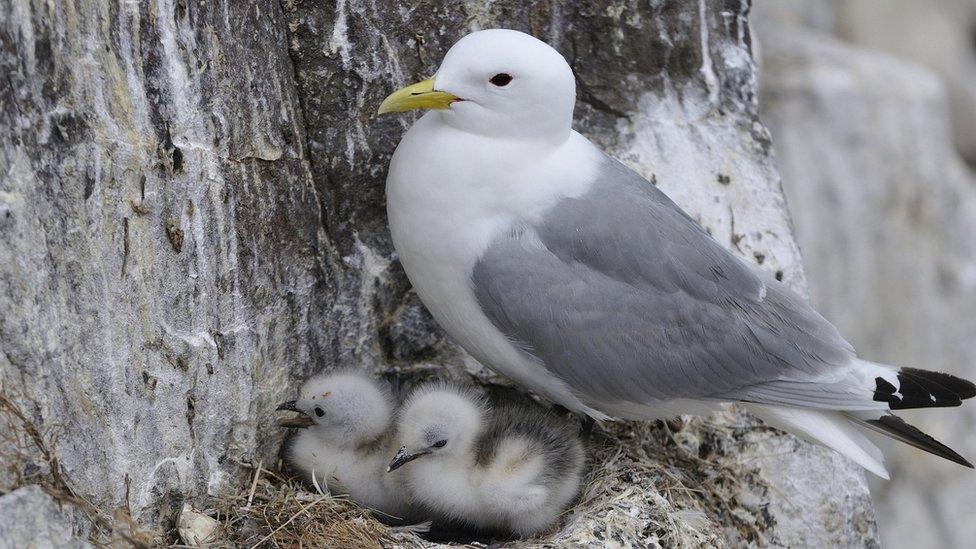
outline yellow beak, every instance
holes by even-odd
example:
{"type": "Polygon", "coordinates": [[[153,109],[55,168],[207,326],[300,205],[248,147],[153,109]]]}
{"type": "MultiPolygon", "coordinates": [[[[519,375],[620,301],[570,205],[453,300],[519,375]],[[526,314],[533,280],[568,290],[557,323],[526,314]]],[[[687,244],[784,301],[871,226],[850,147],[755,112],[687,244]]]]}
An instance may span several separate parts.
{"type": "Polygon", "coordinates": [[[431,78],[399,90],[388,96],[381,104],[378,110],[378,114],[383,114],[391,112],[400,112],[417,109],[447,109],[454,101],[461,100],[456,96],[447,92],[433,90],[435,80],[431,78]]]}

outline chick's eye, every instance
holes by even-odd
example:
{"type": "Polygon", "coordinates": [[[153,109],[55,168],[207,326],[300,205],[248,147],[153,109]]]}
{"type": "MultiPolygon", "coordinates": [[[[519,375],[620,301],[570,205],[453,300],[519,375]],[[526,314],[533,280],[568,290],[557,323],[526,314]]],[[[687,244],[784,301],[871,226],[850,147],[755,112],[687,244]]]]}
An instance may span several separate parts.
{"type": "Polygon", "coordinates": [[[321,417],[324,416],[324,411],[319,407],[315,407],[314,410],[314,412],[317,417],[321,417]]]}
{"type": "Polygon", "coordinates": [[[431,445],[433,446],[432,447],[438,448],[442,448],[443,447],[447,444],[447,440],[440,440],[431,445]]]}
{"type": "Polygon", "coordinates": [[[490,78],[489,81],[492,84],[499,87],[503,87],[509,84],[513,80],[512,76],[506,73],[499,73],[490,78]]]}

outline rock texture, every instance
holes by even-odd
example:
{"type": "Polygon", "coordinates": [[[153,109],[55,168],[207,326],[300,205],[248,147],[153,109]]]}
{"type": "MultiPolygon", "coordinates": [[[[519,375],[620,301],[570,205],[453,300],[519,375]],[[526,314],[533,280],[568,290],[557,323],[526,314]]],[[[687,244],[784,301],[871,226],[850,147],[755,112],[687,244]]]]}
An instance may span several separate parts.
{"type": "MultiPolygon", "coordinates": [[[[245,474],[242,463],[273,461],[281,435],[272,425],[274,405],[292,392],[297,380],[320,368],[349,365],[378,370],[445,364],[457,370],[481,371],[432,324],[398,266],[385,223],[383,183],[387,161],[410,118],[374,117],[375,107],[391,89],[431,74],[448,46],[469,30],[493,26],[523,29],[551,43],[567,56],[579,79],[578,128],[665,189],[725,245],[802,289],[803,277],[766,130],[759,119],[746,2],[722,1],[586,4],[547,2],[257,2],[163,0],[143,2],[9,0],[0,9],[0,157],[0,374],[4,390],[33,424],[58,432],[49,441],[73,490],[105,509],[127,505],[144,525],[171,528],[184,501],[204,509],[209,499],[239,486],[245,474]]],[[[664,429],[617,425],[596,457],[595,471],[619,471],[602,493],[586,500],[555,538],[562,544],[690,544],[874,545],[873,512],[862,473],[837,455],[761,428],[745,415],[732,414],[712,420],[675,423],[664,429]],[[722,497],[692,496],[689,508],[661,473],[681,487],[719,486],[722,497]],[[650,456],[685,466],[646,477],[638,466],[650,456]]],[[[25,462],[8,483],[39,467],[25,462]]]]}
{"type": "Polygon", "coordinates": [[[28,549],[87,549],[93,547],[85,540],[89,533],[82,517],[70,506],[60,507],[57,502],[36,485],[30,485],[19,489],[0,497],[0,547],[28,549]]]}
{"type": "Polygon", "coordinates": [[[307,166],[304,128],[283,30],[285,23],[276,4],[157,2],[30,2],[18,0],[1,4],[0,61],[2,109],[0,127],[0,311],[2,386],[38,426],[58,430],[52,445],[75,489],[97,504],[120,505],[130,480],[129,504],[148,525],[171,520],[184,499],[214,494],[240,479],[236,463],[273,456],[270,411],[295,381],[317,368],[334,329],[324,317],[338,270],[330,265],[332,248],[322,230],[320,201],[307,166]]]}
{"type": "MultiPolygon", "coordinates": [[[[864,357],[875,360],[950,372],[971,379],[976,378],[976,315],[976,204],[976,180],[954,151],[946,90],[935,73],[884,54],[855,47],[826,35],[762,19],[763,77],[763,114],[775,138],[778,161],[806,262],[814,305],[840,328],[864,357]]],[[[898,546],[953,546],[969,544],[976,534],[976,524],[968,520],[976,479],[972,472],[901,445],[886,446],[893,481],[875,485],[883,540],[898,546]]],[[[971,458],[976,455],[972,426],[976,424],[976,409],[971,405],[960,408],[909,413],[910,421],[971,458]]]]}

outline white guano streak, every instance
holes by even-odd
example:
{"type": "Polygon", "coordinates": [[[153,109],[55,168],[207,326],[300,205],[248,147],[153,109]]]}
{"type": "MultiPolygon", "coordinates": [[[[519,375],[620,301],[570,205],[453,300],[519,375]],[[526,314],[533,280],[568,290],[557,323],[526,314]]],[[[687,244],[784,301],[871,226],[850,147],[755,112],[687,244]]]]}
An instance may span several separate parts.
{"type": "Polygon", "coordinates": [[[700,70],[704,80],[708,92],[709,104],[714,105],[718,104],[719,88],[718,79],[714,71],[709,49],[709,34],[706,9],[705,0],[699,0],[700,26],[701,47],[702,55],[702,64],[700,70]]]}

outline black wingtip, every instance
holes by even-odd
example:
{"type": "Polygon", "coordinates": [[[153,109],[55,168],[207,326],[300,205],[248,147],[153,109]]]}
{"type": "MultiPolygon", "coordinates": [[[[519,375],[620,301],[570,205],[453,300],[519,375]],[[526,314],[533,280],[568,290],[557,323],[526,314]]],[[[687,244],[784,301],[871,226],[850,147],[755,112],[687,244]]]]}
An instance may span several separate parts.
{"type": "Polygon", "coordinates": [[[891,414],[887,414],[875,420],[867,420],[866,423],[873,428],[896,439],[911,445],[922,450],[974,470],[974,465],[958,453],[919,429],[909,424],[899,417],[891,414]]]}
{"type": "Polygon", "coordinates": [[[903,375],[910,378],[927,382],[945,393],[954,395],[959,399],[963,400],[976,397],[976,384],[968,380],[949,374],[912,368],[903,368],[899,370],[899,376],[903,375]]]}
{"type": "Polygon", "coordinates": [[[945,373],[909,368],[902,368],[897,373],[898,387],[881,377],[875,379],[876,385],[874,400],[888,403],[891,410],[935,407],[952,407],[961,405],[962,400],[976,397],[976,383],[945,373]]]}

